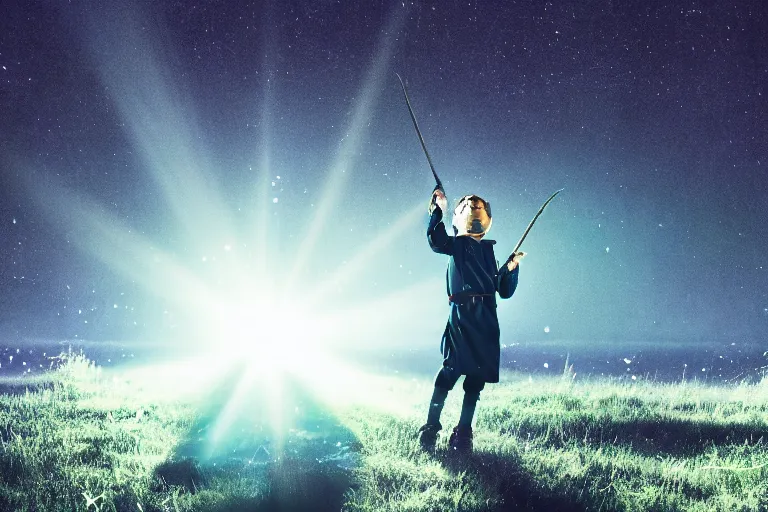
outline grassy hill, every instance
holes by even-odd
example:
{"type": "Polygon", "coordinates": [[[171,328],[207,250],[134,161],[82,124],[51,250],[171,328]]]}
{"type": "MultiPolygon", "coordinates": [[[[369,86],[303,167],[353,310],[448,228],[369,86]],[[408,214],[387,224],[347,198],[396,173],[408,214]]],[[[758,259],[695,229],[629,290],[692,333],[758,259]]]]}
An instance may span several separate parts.
{"type": "MultiPolygon", "coordinates": [[[[230,426],[219,452],[200,456],[216,415],[197,401],[154,393],[131,382],[109,377],[81,356],[67,356],[59,368],[35,380],[5,384],[0,400],[0,510],[58,511],[67,510],[136,511],[259,510],[439,511],[452,510],[760,511],[768,510],[768,380],[718,387],[688,381],[673,384],[638,381],[577,379],[567,371],[560,378],[540,378],[511,374],[500,384],[487,387],[478,406],[474,455],[461,460],[450,455],[443,436],[434,455],[420,452],[415,439],[431,389],[430,380],[393,376],[385,389],[402,407],[398,415],[358,404],[328,410],[314,403],[301,423],[284,423],[287,433],[280,444],[269,443],[258,413],[230,426]]],[[[449,398],[442,420],[448,426],[458,417],[461,395],[459,388],[449,398]]]]}

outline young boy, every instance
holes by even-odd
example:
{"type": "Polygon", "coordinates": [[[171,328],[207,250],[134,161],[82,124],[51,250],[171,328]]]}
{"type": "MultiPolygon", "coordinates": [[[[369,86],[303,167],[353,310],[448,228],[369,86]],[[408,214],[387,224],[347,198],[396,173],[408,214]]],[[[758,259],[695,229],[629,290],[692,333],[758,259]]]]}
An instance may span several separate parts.
{"type": "Polygon", "coordinates": [[[482,240],[492,225],[490,204],[476,195],[465,196],[457,203],[453,217],[454,236],[448,236],[443,220],[443,214],[447,209],[447,201],[442,190],[436,189],[433,194],[429,209],[430,215],[427,238],[432,251],[450,256],[447,272],[447,290],[450,307],[449,318],[442,338],[441,349],[444,358],[443,365],[436,378],[426,424],[419,429],[418,437],[421,447],[427,451],[434,451],[438,433],[442,428],[440,417],[448,393],[454,386],[461,375],[466,375],[463,384],[464,396],[460,418],[449,439],[449,450],[465,454],[472,453],[472,421],[479,396],[486,383],[499,382],[500,350],[500,333],[496,307],[496,292],[502,298],[512,297],[518,282],[519,262],[526,253],[519,252],[499,269],[493,250],[494,241],[482,240]]]}

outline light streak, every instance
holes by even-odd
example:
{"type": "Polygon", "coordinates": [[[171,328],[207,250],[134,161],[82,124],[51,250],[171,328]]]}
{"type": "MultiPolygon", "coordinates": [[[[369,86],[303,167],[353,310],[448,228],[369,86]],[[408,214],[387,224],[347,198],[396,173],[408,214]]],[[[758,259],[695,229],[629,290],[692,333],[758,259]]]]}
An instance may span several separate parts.
{"type": "MultiPolygon", "coordinates": [[[[426,311],[416,296],[435,282],[420,283],[362,304],[346,304],[336,298],[333,310],[322,309],[323,302],[339,286],[359,276],[381,250],[396,242],[402,233],[416,228],[424,213],[424,204],[414,205],[388,229],[377,235],[323,280],[309,280],[307,265],[352,170],[378,97],[395,43],[394,35],[404,20],[404,10],[397,9],[390,19],[359,95],[344,140],[330,167],[324,191],[307,224],[301,246],[287,266],[292,271],[281,275],[279,257],[269,251],[267,223],[254,223],[243,244],[216,181],[211,161],[188,101],[178,86],[173,87],[168,65],[163,64],[136,14],[126,7],[91,26],[94,35],[92,49],[105,85],[111,90],[127,130],[197,259],[189,262],[162,249],[148,237],[142,235],[95,203],[52,180],[28,184],[42,206],[82,250],[94,255],[117,272],[141,284],[148,291],[173,302],[194,320],[184,332],[189,340],[188,351],[200,353],[200,357],[131,371],[132,379],[144,379],[157,389],[202,395],[217,380],[237,367],[238,379],[218,414],[207,452],[211,455],[255,395],[260,395],[274,436],[279,440],[286,429],[284,410],[292,398],[285,382],[293,380],[332,410],[342,405],[363,402],[394,411],[402,409],[402,403],[386,398],[387,381],[343,360],[340,354],[346,345],[378,347],[369,340],[392,323],[405,327],[426,311]],[[200,255],[206,256],[207,272],[201,272],[200,255]],[[247,245],[254,261],[250,262],[243,245],[247,245]]],[[[270,209],[268,196],[272,147],[270,123],[274,107],[271,86],[265,84],[258,174],[255,185],[257,217],[265,218],[270,209]]]]}

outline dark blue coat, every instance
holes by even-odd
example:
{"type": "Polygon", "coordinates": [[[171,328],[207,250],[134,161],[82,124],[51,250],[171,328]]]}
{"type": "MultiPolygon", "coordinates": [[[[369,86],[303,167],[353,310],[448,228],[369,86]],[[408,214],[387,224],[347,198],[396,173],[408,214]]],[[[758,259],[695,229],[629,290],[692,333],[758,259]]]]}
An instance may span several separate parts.
{"type": "Polygon", "coordinates": [[[431,215],[427,232],[427,239],[433,251],[450,256],[446,278],[448,295],[454,299],[450,303],[450,313],[442,340],[441,348],[445,365],[460,375],[471,375],[479,377],[486,382],[494,383],[499,381],[500,352],[500,332],[496,308],[496,292],[502,298],[512,297],[518,282],[519,266],[510,272],[505,264],[499,269],[493,250],[494,240],[477,240],[469,236],[449,236],[442,220],[442,211],[438,206],[431,215]]]}

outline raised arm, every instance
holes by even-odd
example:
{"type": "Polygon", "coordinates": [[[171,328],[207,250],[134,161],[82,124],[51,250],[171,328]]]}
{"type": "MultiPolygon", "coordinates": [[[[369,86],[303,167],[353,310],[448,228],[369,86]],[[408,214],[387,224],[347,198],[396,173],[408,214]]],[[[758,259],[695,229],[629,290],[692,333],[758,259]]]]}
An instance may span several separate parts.
{"type": "Polygon", "coordinates": [[[427,232],[427,239],[431,249],[435,252],[448,255],[453,255],[453,247],[454,237],[448,235],[443,220],[443,212],[447,205],[447,201],[442,191],[438,189],[433,194],[429,209],[430,213],[430,217],[427,232]]]}

